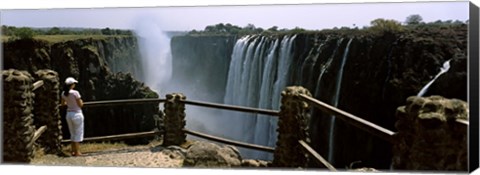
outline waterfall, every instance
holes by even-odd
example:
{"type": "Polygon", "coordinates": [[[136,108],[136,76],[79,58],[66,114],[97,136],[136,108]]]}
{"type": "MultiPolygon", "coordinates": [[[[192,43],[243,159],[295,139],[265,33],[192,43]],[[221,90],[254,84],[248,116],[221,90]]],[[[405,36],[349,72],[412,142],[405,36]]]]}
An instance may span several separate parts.
{"type": "MultiPolygon", "coordinates": [[[[281,39],[263,36],[245,36],[237,41],[232,54],[224,101],[227,104],[252,107],[266,109],[279,109],[281,92],[287,85],[292,59],[292,44],[297,36],[285,36],[281,39]]],[[[276,130],[278,119],[270,116],[233,112],[226,112],[225,115],[231,116],[236,127],[230,130],[236,131],[230,135],[231,138],[245,142],[274,147],[277,135],[276,130]]],[[[240,149],[246,157],[265,159],[273,159],[272,155],[268,153],[260,152],[255,153],[250,150],[240,149]]]]}
{"type": "Polygon", "coordinates": [[[387,56],[386,63],[387,61],[387,74],[382,87],[382,100],[386,99],[385,98],[385,93],[388,81],[390,79],[392,68],[392,56],[393,50],[395,43],[391,45],[389,50],[390,50],[387,56]]]}
{"type": "Polygon", "coordinates": [[[438,77],[448,71],[450,67],[450,61],[452,60],[446,60],[448,61],[444,62],[443,67],[440,68],[440,72],[428,83],[423,87],[417,95],[417,96],[421,97],[426,93],[428,89],[438,77]]]}
{"type": "MultiPolygon", "coordinates": [[[[237,100],[241,97],[239,93],[240,89],[241,77],[243,69],[243,64],[247,47],[247,45],[251,38],[251,36],[247,36],[239,39],[234,46],[233,52],[232,53],[231,60],[229,68],[228,77],[225,94],[224,101],[225,104],[237,104],[241,100],[237,100]]],[[[239,139],[240,140],[244,140],[242,132],[243,126],[238,126],[236,127],[230,127],[227,134],[230,133],[229,135],[225,135],[226,137],[239,139]]],[[[223,112],[228,115],[221,115],[224,116],[231,116],[231,122],[237,124],[241,124],[243,118],[237,113],[223,112]]]]}
{"type": "MultiPolygon", "coordinates": [[[[348,54],[350,45],[353,39],[353,38],[349,40],[349,41],[344,52],[336,78],[335,91],[333,96],[332,105],[337,108],[340,94],[341,84],[342,79],[343,75],[343,70],[348,54]]],[[[332,116],[330,121],[329,136],[329,145],[328,158],[329,162],[333,162],[334,140],[334,134],[335,128],[334,126],[336,117],[332,116]]]]}
{"type": "MultiPolygon", "coordinates": [[[[272,100],[271,98],[273,94],[272,88],[274,84],[274,80],[275,79],[271,78],[276,76],[276,69],[277,63],[276,54],[278,49],[277,48],[279,44],[279,39],[276,39],[273,45],[268,49],[269,51],[266,62],[263,69],[261,82],[260,93],[260,98],[258,102],[258,107],[264,109],[271,109],[272,100]]],[[[271,129],[269,120],[272,119],[266,115],[260,115],[256,118],[255,133],[263,133],[254,136],[254,142],[264,145],[268,145],[269,144],[266,138],[266,133],[268,133],[271,129]],[[264,126],[270,126],[268,127],[262,127],[264,126]]]]}
{"type": "Polygon", "coordinates": [[[343,40],[343,38],[339,40],[338,40],[337,44],[337,48],[336,46],[335,49],[333,53],[326,62],[321,68],[321,71],[317,79],[316,85],[315,88],[314,97],[318,99],[320,98],[320,93],[321,93],[320,89],[322,81],[321,82],[324,72],[329,68],[332,61],[337,52],[340,45],[343,40]]]}

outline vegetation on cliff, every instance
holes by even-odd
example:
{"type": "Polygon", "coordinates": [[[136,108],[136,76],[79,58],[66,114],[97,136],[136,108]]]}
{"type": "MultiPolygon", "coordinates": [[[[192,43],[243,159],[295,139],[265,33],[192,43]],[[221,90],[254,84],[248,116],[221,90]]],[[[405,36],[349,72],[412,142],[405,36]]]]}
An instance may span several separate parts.
{"type": "MultiPolygon", "coordinates": [[[[396,21],[397,20],[379,18],[371,21],[370,26],[365,26],[361,29],[353,24],[354,28],[346,27],[335,27],[331,29],[324,29],[320,31],[326,32],[333,31],[340,32],[344,32],[361,31],[361,33],[370,34],[398,33],[407,30],[415,30],[419,28],[426,28],[449,27],[468,24],[468,20],[464,22],[458,20],[454,21],[450,20],[444,21],[439,20],[432,22],[423,22],[423,18],[417,14],[412,14],[406,18],[404,22],[396,21]]],[[[257,27],[253,24],[249,24],[243,27],[242,27],[228,23],[220,23],[218,24],[206,26],[204,30],[199,31],[195,30],[190,31],[188,35],[198,36],[207,35],[237,35],[241,36],[245,35],[260,34],[265,35],[278,34],[282,35],[283,34],[298,33],[300,32],[305,33],[309,33],[318,32],[318,30],[308,30],[298,27],[291,29],[281,29],[277,26],[272,26],[271,28],[265,29],[257,27]]]]}
{"type": "MultiPolygon", "coordinates": [[[[33,38],[37,36],[43,36],[43,37],[56,35],[61,36],[70,36],[68,37],[77,36],[79,37],[84,36],[88,36],[123,35],[131,35],[134,33],[129,30],[111,29],[107,27],[103,29],[79,28],[61,28],[57,27],[47,28],[41,28],[19,27],[9,26],[3,25],[1,29],[2,35],[6,38],[15,40],[16,39],[26,39],[33,38]]],[[[55,37],[58,38],[60,37],[55,37]]]]}

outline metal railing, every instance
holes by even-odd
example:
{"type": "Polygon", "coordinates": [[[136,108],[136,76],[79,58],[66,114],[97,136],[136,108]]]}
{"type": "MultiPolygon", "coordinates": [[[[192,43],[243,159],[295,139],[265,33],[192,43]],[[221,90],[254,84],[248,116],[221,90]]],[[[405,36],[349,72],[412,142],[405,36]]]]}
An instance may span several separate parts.
{"type": "Polygon", "coordinates": [[[278,117],[278,111],[272,110],[263,109],[246,107],[239,106],[229,105],[214,103],[203,102],[199,101],[187,100],[180,100],[180,102],[182,102],[186,104],[200,106],[212,108],[222,109],[236,111],[242,112],[246,112],[262,114],[270,115],[273,117],[278,117]]]}
{"type": "Polygon", "coordinates": [[[130,99],[114,100],[96,101],[84,102],[84,107],[90,107],[109,106],[113,106],[123,104],[134,104],[153,103],[162,103],[166,101],[166,99],[147,98],[145,99],[130,99]]]}
{"type": "MultiPolygon", "coordinates": [[[[92,142],[101,141],[118,140],[132,138],[145,137],[149,137],[161,134],[161,132],[159,131],[150,131],[146,132],[142,132],[132,133],[113,135],[105,136],[92,137],[86,138],[82,141],[85,142],[92,142]]],[[[71,141],[69,140],[63,140],[60,142],[65,143],[67,143],[71,141]]]]}
{"type": "MultiPolygon", "coordinates": [[[[42,134],[46,131],[47,127],[47,126],[44,125],[37,129],[36,130],[34,134],[33,139],[31,141],[32,143],[36,141],[41,135],[42,134]]],[[[33,83],[33,91],[34,91],[43,86],[44,84],[43,80],[40,80],[33,83]]]]}
{"type": "Polygon", "coordinates": [[[47,127],[47,126],[44,125],[37,129],[36,130],[34,134],[33,139],[32,138],[31,142],[35,142],[41,135],[42,134],[46,131],[47,127]]]}
{"type": "Polygon", "coordinates": [[[35,81],[37,82],[33,83],[33,91],[34,91],[44,85],[44,84],[43,80],[38,80],[40,81],[35,81]]]}
{"type": "MultiPolygon", "coordinates": [[[[270,115],[270,117],[278,117],[279,111],[255,108],[246,107],[231,105],[227,105],[223,104],[206,102],[190,100],[178,100],[181,102],[188,105],[192,105],[205,107],[219,109],[242,112],[256,113],[261,114],[270,115]]],[[[275,148],[266,146],[248,143],[232,140],[227,139],[211,135],[199,132],[183,129],[188,134],[202,138],[222,143],[252,149],[269,152],[274,152],[275,148]]]]}
{"type": "MultiPolygon", "coordinates": [[[[211,108],[222,109],[234,111],[255,113],[269,115],[273,117],[278,117],[278,111],[272,110],[254,108],[222,104],[190,100],[181,100],[179,101],[185,104],[206,107],[211,108]]],[[[231,140],[207,134],[195,131],[184,129],[187,134],[206,139],[226,144],[228,144],[246,148],[269,152],[273,152],[275,148],[259,145],[253,144],[231,140]]],[[[84,102],[84,107],[89,107],[112,106],[124,104],[132,104],[155,103],[162,103],[166,101],[166,99],[123,99],[119,100],[110,100],[98,101],[84,102]]],[[[112,140],[118,140],[137,137],[147,137],[156,135],[162,133],[158,131],[151,131],[149,132],[131,133],[116,135],[93,137],[85,138],[83,142],[90,142],[112,140]]],[[[62,143],[70,142],[70,140],[62,140],[62,143]]]]}
{"type": "Polygon", "coordinates": [[[337,171],[334,167],[333,165],[332,165],[325,159],[312,148],[304,141],[302,140],[300,140],[298,141],[305,150],[314,157],[314,158],[328,169],[331,171],[337,171]]]}
{"type": "Polygon", "coordinates": [[[246,148],[269,152],[274,152],[275,149],[276,148],[259,145],[246,143],[232,140],[226,139],[219,137],[214,136],[185,129],[183,130],[188,134],[206,139],[222,143],[231,145],[238,146],[246,148]]]}
{"type": "MultiPolygon", "coordinates": [[[[396,133],[380,126],[344,111],[311,97],[304,95],[299,95],[300,99],[306,101],[327,114],[334,115],[338,118],[360,129],[378,137],[390,143],[394,144],[393,135],[396,133]]],[[[269,115],[272,117],[278,117],[280,111],[237,106],[190,100],[179,100],[179,102],[189,105],[199,106],[211,108],[235,111],[269,115]]],[[[253,144],[232,140],[186,129],[182,130],[187,134],[221,143],[252,149],[273,153],[276,148],[253,144]]],[[[103,101],[85,102],[83,106],[87,107],[110,106],[124,104],[162,103],[167,101],[164,99],[125,99],[123,100],[109,100],[103,101]]],[[[129,138],[154,136],[162,133],[158,131],[151,131],[149,132],[132,133],[116,135],[85,138],[84,141],[95,141],[116,140],[129,138]]],[[[303,140],[298,140],[299,144],[319,163],[331,171],[337,171],[333,166],[303,140]]],[[[467,126],[470,124],[465,120],[457,119],[456,122],[467,126]]],[[[44,127],[39,129],[40,134],[44,131],[44,127]]],[[[63,140],[62,143],[69,142],[69,140],[63,140]]],[[[39,81],[37,85],[42,84],[39,81]]]]}
{"type": "Polygon", "coordinates": [[[334,115],[340,119],[356,127],[376,136],[377,136],[382,139],[391,143],[394,143],[393,137],[391,137],[395,134],[394,132],[389,130],[370,122],[346,112],[311,97],[303,95],[300,95],[301,98],[317,107],[324,112],[329,114],[334,115]]]}

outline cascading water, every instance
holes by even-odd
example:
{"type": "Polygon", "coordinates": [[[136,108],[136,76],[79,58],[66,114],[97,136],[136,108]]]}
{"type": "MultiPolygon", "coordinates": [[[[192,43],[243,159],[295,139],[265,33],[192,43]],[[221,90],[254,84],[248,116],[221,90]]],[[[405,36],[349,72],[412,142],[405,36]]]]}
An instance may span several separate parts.
{"type": "Polygon", "coordinates": [[[329,58],[326,63],[322,66],[321,71],[317,79],[316,86],[314,94],[315,99],[316,97],[318,100],[321,92],[321,87],[322,79],[323,75],[328,68],[329,68],[334,56],[335,56],[341,43],[343,40],[344,39],[339,39],[337,43],[337,47],[335,47],[335,49],[333,53],[329,58]]]}
{"type": "MultiPolygon", "coordinates": [[[[280,103],[281,92],[287,85],[291,73],[291,69],[293,59],[292,55],[292,46],[296,36],[286,36],[282,38],[273,39],[265,36],[247,36],[238,40],[234,47],[229,72],[224,103],[234,105],[254,107],[265,109],[279,109],[280,103]]],[[[227,137],[250,143],[274,147],[276,142],[277,136],[276,130],[278,119],[270,116],[239,113],[230,113],[224,113],[232,118],[231,122],[236,124],[237,128],[230,128],[233,132],[227,137]]],[[[343,74],[343,68],[347,59],[350,46],[353,39],[350,39],[345,48],[336,77],[336,81],[331,101],[331,105],[338,106],[339,96],[343,74]]],[[[323,66],[319,76],[315,77],[315,96],[318,96],[322,77],[325,71],[329,68],[340,45],[345,40],[339,39],[336,47],[332,55],[326,61],[323,66]]],[[[254,158],[271,160],[273,158],[271,154],[243,149],[240,149],[243,155],[250,158],[254,158]]],[[[333,115],[330,121],[329,136],[329,160],[333,159],[333,143],[335,119],[333,115]]],[[[322,43],[317,49],[319,53],[322,45],[322,43]]]]}
{"type": "Polygon", "coordinates": [[[387,56],[386,63],[387,61],[387,74],[382,87],[382,99],[385,99],[386,91],[386,87],[387,87],[386,85],[388,82],[390,78],[392,69],[392,56],[393,50],[395,43],[390,46],[390,50],[387,56]]]}
{"type": "MultiPolygon", "coordinates": [[[[350,39],[347,45],[343,56],[340,64],[340,68],[338,69],[338,73],[336,77],[336,81],[335,90],[333,97],[332,104],[335,107],[339,106],[338,105],[339,96],[343,74],[343,70],[346,60],[348,56],[350,45],[353,39],[350,39]]],[[[334,141],[334,133],[335,123],[336,117],[332,116],[330,121],[329,138],[329,145],[328,158],[329,162],[333,162],[334,141]]]]}
{"type": "MultiPolygon", "coordinates": [[[[290,72],[290,66],[292,59],[292,44],[296,36],[285,36],[281,40],[263,36],[247,36],[238,40],[234,47],[228,77],[226,93],[224,103],[228,104],[253,107],[267,109],[279,109],[280,93],[287,85],[287,78],[290,72]]],[[[269,116],[240,113],[230,113],[227,115],[232,117],[236,127],[235,132],[229,137],[246,142],[274,147],[276,140],[276,133],[277,119],[269,116]]],[[[271,160],[274,157],[270,154],[261,152],[260,153],[249,150],[240,149],[243,156],[254,158],[271,160]]]]}
{"type": "Polygon", "coordinates": [[[448,71],[450,67],[450,61],[452,60],[446,60],[448,61],[444,62],[443,67],[440,68],[440,72],[428,83],[423,87],[417,95],[417,96],[421,97],[426,93],[428,89],[438,77],[448,71]]]}
{"type": "MultiPolygon", "coordinates": [[[[276,76],[276,68],[278,60],[274,58],[276,58],[277,48],[279,44],[279,39],[276,39],[273,45],[268,49],[269,51],[265,65],[262,75],[262,81],[260,89],[260,98],[258,102],[258,107],[264,109],[272,109],[271,102],[271,97],[273,92],[271,88],[274,84],[274,78],[270,78],[276,76]]],[[[257,119],[256,117],[255,133],[263,133],[254,136],[254,142],[259,144],[266,145],[272,145],[267,139],[267,134],[271,129],[269,116],[263,115],[258,115],[257,119]],[[268,126],[270,127],[263,127],[268,126]]]]}

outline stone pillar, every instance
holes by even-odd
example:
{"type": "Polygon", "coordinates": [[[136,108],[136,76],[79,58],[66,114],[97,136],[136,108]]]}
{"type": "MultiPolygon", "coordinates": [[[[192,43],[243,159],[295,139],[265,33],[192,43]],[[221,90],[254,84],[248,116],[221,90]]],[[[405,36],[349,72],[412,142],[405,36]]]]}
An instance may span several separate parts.
{"type": "Polygon", "coordinates": [[[165,115],[164,124],[165,130],[165,134],[163,142],[163,145],[167,146],[170,145],[178,145],[183,144],[186,140],[186,134],[183,130],[186,124],[185,117],[186,116],[185,111],[185,104],[178,101],[187,99],[183,94],[179,93],[166,94],[166,101],[164,105],[164,111],[165,115]]]}
{"type": "Polygon", "coordinates": [[[47,126],[47,130],[41,135],[37,141],[44,149],[45,153],[50,154],[56,154],[61,153],[62,149],[61,143],[62,137],[62,129],[61,120],[59,112],[60,97],[59,84],[59,80],[58,73],[52,70],[43,69],[45,70],[40,70],[35,73],[36,80],[43,80],[44,83],[42,87],[41,87],[35,91],[35,99],[34,112],[35,126],[38,128],[45,125],[47,126]]]}
{"type": "Polygon", "coordinates": [[[398,131],[395,136],[396,143],[393,146],[393,168],[397,170],[446,170],[467,171],[468,166],[467,139],[467,125],[456,122],[455,119],[468,119],[468,107],[466,102],[455,99],[448,99],[438,96],[432,96],[427,98],[419,97],[408,97],[406,106],[402,106],[397,109],[397,121],[395,126],[398,131]]]}
{"type": "Polygon", "coordinates": [[[292,86],[287,88],[281,93],[282,97],[278,123],[278,137],[274,154],[274,158],[272,164],[275,167],[305,167],[307,166],[309,154],[305,150],[299,143],[298,140],[303,140],[307,143],[310,143],[310,140],[308,131],[309,113],[308,114],[309,104],[306,102],[301,100],[297,95],[303,94],[311,97],[311,93],[305,88],[297,86],[292,86]]]}
{"type": "Polygon", "coordinates": [[[34,101],[33,84],[33,77],[28,72],[10,69],[2,71],[3,79],[3,148],[3,161],[8,162],[30,162],[33,157],[33,144],[32,140],[34,135],[33,114],[32,115],[34,101]]]}

